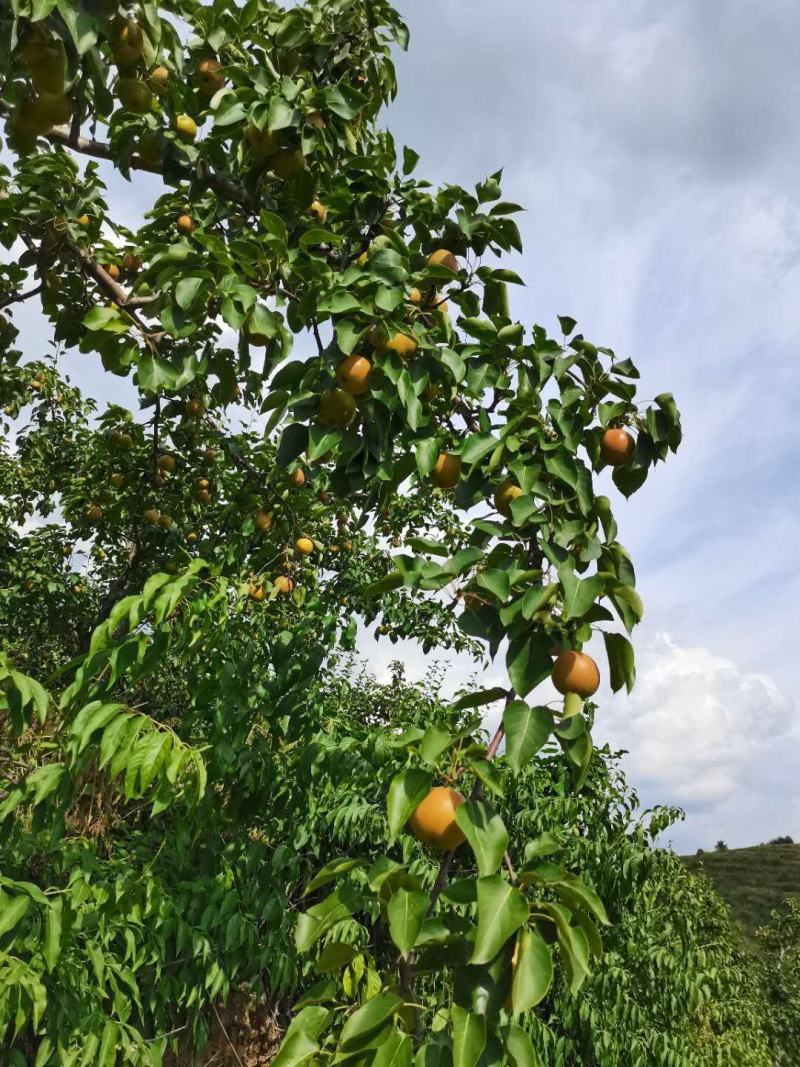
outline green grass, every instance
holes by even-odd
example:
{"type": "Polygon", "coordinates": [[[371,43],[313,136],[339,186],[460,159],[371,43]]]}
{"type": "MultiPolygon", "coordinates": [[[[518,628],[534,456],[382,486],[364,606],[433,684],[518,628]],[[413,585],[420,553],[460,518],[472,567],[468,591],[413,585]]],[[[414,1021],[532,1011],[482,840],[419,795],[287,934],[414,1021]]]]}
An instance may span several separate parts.
{"type": "Polygon", "coordinates": [[[730,905],[748,940],[752,942],[757,928],[769,922],[771,910],[779,905],[787,896],[800,896],[800,845],[762,845],[753,847],[716,852],[707,852],[698,856],[682,857],[691,871],[703,870],[730,905]]]}

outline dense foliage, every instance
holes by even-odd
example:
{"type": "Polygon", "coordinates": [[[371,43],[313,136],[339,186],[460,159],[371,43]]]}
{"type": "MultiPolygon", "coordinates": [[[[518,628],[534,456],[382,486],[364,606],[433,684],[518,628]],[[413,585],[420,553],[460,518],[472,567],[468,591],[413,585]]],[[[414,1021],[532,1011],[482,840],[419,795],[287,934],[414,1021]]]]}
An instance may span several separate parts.
{"type": "Polygon", "coordinates": [[[707,922],[688,874],[670,897],[676,866],[647,848],[649,830],[630,826],[630,798],[590,737],[600,671],[582,647],[601,633],[613,690],[635,684],[632,631],[643,611],[608,497],[595,492],[604,467],[626,497],[680,444],[680,417],[670,393],[640,404],[635,364],[577,334],[574,319],[559,316],[559,337],[512,319],[507,288],[523,281],[500,260],[522,245],[497,173],[474,186],[431,189],[375,119],[396,90],[390,47],[407,43],[404,23],[384,0],[316,0],[286,9],[266,0],[204,6],[193,0],[118,5],[116,0],[2,0],[3,115],[14,169],[3,172],[0,236],[11,260],[0,269],[3,428],[0,479],[2,683],[0,1025],[12,1065],[154,1063],[204,1045],[230,993],[268,997],[282,1041],[276,1062],[474,1067],[505,1063],[738,1063],[763,1063],[762,1044],[747,977],[725,937],[710,959],[698,939],[707,922]],[[504,659],[509,684],[465,693],[451,705],[400,684],[384,692],[341,673],[361,623],[383,636],[504,659]],[[98,158],[128,178],[143,170],[162,176],[165,188],[134,233],[109,208],[98,158]],[[13,313],[27,300],[37,301],[52,330],[52,353],[23,363],[13,313]],[[109,385],[98,408],[64,380],[60,356],[72,347],[102,365],[109,385]],[[109,401],[117,375],[138,389],[138,412],[109,401]],[[480,729],[482,710],[500,702],[502,720],[491,740],[480,729]],[[527,700],[551,676],[564,700],[527,700]]]}

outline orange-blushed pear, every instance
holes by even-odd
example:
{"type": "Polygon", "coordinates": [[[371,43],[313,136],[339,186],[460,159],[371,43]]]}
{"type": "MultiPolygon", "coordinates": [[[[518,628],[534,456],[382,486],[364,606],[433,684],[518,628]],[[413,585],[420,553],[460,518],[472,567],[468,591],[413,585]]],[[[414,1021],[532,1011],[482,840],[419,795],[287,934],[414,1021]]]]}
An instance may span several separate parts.
{"type": "Polygon", "coordinates": [[[372,370],[372,364],[366,357],[356,354],[347,357],[337,365],[335,374],[338,385],[353,396],[363,395],[369,389],[372,370]]]}
{"type": "Polygon", "coordinates": [[[437,249],[428,256],[427,261],[428,266],[443,266],[454,272],[458,271],[458,263],[454,254],[450,251],[446,249],[437,249]]]}
{"type": "Polygon", "coordinates": [[[398,331],[390,335],[382,326],[374,326],[369,333],[369,342],[380,352],[393,352],[404,360],[411,358],[417,350],[418,345],[415,338],[403,332],[398,331]]]}
{"type": "Polygon", "coordinates": [[[161,65],[158,65],[151,70],[147,77],[147,82],[151,90],[155,93],[162,95],[168,91],[169,87],[169,79],[170,77],[168,69],[161,65]]]}
{"type": "Polygon", "coordinates": [[[430,474],[431,479],[438,488],[445,489],[453,489],[460,479],[462,463],[460,456],[446,452],[441,452],[430,474]]]}
{"type": "Polygon", "coordinates": [[[291,593],[294,587],[292,579],[285,575],[278,575],[273,582],[273,587],[278,594],[287,595],[291,593]]]}
{"type": "Polygon", "coordinates": [[[295,549],[303,555],[309,555],[313,553],[314,549],[314,542],[308,537],[304,535],[295,540],[295,549]]]}
{"type": "Polygon", "coordinates": [[[200,94],[205,97],[210,97],[224,87],[225,79],[221,72],[223,64],[212,58],[208,58],[201,61],[196,68],[195,78],[200,94]]]}
{"type": "Polygon", "coordinates": [[[260,533],[266,533],[271,527],[273,523],[274,517],[273,511],[265,511],[259,508],[254,518],[255,529],[260,533]]]}
{"type": "Polygon", "coordinates": [[[445,786],[433,787],[413,812],[408,821],[409,830],[421,841],[438,850],[448,851],[458,848],[466,838],[456,822],[456,810],[465,801],[465,797],[456,790],[445,786]]]}
{"type": "Polygon", "coordinates": [[[585,653],[570,650],[560,652],[554,663],[551,676],[555,688],[563,695],[573,693],[585,700],[590,697],[599,689],[600,675],[598,667],[594,659],[585,653]]]}
{"type": "Polygon", "coordinates": [[[625,465],[633,456],[636,445],[635,439],[628,431],[622,428],[607,428],[601,437],[600,450],[602,458],[609,466],[625,465]]]}

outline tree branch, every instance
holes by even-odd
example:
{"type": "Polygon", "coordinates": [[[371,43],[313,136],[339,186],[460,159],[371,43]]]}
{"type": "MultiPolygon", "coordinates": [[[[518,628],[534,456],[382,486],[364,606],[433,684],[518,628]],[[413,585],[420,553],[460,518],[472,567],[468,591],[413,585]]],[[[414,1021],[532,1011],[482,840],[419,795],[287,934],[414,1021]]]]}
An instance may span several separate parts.
{"type": "Polygon", "coordinates": [[[26,292],[13,294],[0,301],[0,308],[4,308],[14,303],[22,302],[42,292],[44,287],[44,282],[40,282],[37,286],[26,292]]]}
{"type": "MultiPolygon", "coordinates": [[[[215,192],[225,200],[252,210],[259,203],[241,185],[224,175],[205,167],[202,174],[198,175],[187,165],[173,164],[170,168],[178,179],[189,182],[199,182],[202,186],[215,192]]],[[[58,144],[80,154],[116,163],[111,147],[108,143],[79,135],[69,126],[55,126],[42,136],[53,144],[58,144]]],[[[132,169],[145,171],[165,177],[163,167],[151,164],[138,155],[133,155],[129,163],[132,169]]],[[[0,100],[0,116],[8,118],[12,110],[7,102],[0,100]]]]}

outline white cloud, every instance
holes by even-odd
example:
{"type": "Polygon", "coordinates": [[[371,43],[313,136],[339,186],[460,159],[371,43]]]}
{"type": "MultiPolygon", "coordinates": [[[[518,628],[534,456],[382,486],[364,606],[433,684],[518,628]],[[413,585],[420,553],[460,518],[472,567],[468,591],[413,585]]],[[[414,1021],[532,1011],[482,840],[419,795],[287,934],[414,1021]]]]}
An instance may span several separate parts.
{"type": "MultiPolygon", "coordinates": [[[[603,705],[595,733],[600,737],[604,733],[630,750],[626,762],[630,775],[648,792],[667,802],[685,805],[689,811],[711,806],[720,808],[741,790],[755,767],[788,745],[796,745],[800,724],[795,707],[769,676],[742,671],[734,662],[699,646],[684,646],[662,633],[641,650],[637,684],[631,696],[619,695],[603,705]]],[[[755,788],[764,792],[793,786],[793,779],[766,780],[755,788]]]]}

